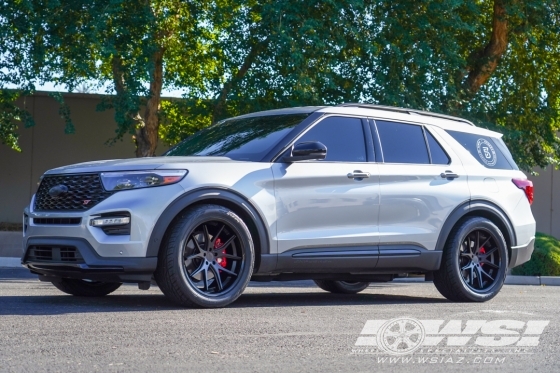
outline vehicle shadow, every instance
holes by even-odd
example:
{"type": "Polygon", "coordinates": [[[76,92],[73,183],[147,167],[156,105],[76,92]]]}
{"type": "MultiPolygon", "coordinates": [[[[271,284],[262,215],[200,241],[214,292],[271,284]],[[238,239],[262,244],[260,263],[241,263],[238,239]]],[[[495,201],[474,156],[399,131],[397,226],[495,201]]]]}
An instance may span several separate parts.
{"type": "MultiPolygon", "coordinates": [[[[100,298],[75,297],[63,294],[57,295],[32,295],[28,296],[10,295],[0,295],[0,316],[17,315],[56,315],[82,313],[146,312],[150,311],[154,312],[174,310],[183,310],[187,312],[223,312],[219,310],[205,310],[180,307],[171,302],[161,293],[157,290],[144,294],[114,294],[100,298]]],[[[364,305],[372,306],[387,304],[439,304],[449,302],[442,298],[373,293],[369,292],[351,295],[330,294],[319,289],[309,292],[309,287],[295,286],[288,292],[285,288],[291,288],[289,284],[282,287],[284,291],[277,291],[281,286],[270,287],[268,292],[253,293],[247,292],[240,297],[237,301],[227,307],[232,309],[247,308],[296,307],[322,307],[364,305]]]]}

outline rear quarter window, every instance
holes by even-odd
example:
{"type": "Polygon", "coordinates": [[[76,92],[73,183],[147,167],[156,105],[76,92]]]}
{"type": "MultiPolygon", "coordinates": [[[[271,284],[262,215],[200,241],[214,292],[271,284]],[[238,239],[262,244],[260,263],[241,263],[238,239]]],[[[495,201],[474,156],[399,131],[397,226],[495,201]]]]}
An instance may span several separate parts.
{"type": "Polygon", "coordinates": [[[517,170],[518,168],[502,140],[497,138],[455,131],[447,130],[449,134],[467,150],[471,153],[471,154],[479,163],[487,168],[494,169],[498,169],[517,170]]]}

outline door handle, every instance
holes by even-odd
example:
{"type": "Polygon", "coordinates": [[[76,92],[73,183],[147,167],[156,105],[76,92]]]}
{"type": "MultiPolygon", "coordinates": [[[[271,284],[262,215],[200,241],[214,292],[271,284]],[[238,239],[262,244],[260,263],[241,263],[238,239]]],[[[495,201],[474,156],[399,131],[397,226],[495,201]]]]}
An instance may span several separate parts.
{"type": "Polygon", "coordinates": [[[441,178],[448,179],[454,179],[459,177],[459,175],[449,170],[446,170],[446,171],[440,174],[441,178]]]}
{"type": "Polygon", "coordinates": [[[348,173],[347,176],[348,178],[355,179],[359,179],[368,178],[370,177],[370,173],[368,172],[363,172],[360,170],[355,170],[351,173],[348,173]]]}

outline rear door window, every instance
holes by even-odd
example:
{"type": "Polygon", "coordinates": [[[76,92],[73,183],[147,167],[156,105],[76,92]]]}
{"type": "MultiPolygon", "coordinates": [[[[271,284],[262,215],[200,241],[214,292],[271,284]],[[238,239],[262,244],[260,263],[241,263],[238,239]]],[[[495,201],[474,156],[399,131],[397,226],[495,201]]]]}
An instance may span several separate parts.
{"type": "Polygon", "coordinates": [[[382,151],[385,163],[403,163],[426,164],[430,164],[429,155],[422,127],[417,125],[394,122],[381,121],[375,120],[381,144],[382,151]]]}
{"type": "Polygon", "coordinates": [[[429,131],[425,129],[426,137],[428,142],[432,163],[433,164],[449,164],[450,160],[448,156],[441,146],[429,131]]]}

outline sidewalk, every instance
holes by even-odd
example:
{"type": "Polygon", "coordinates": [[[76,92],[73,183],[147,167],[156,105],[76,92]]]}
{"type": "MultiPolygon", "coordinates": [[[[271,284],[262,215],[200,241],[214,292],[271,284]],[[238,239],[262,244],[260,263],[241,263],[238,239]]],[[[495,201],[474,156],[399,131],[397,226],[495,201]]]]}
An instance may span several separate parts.
{"type": "Polygon", "coordinates": [[[9,231],[0,231],[0,267],[21,267],[20,260],[23,251],[22,244],[22,232],[16,231],[15,232],[9,231]]]}

